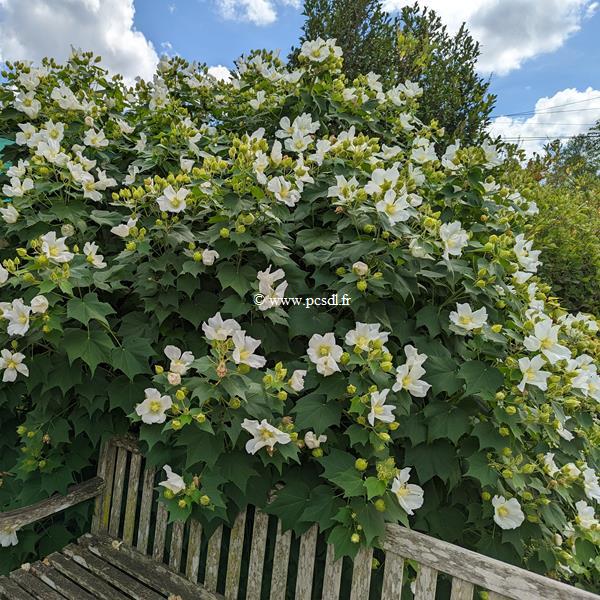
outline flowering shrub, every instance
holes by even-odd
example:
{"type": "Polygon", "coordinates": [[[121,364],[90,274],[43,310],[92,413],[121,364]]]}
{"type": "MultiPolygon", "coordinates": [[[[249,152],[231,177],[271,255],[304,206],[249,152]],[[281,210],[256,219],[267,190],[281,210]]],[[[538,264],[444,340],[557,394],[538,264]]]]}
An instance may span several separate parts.
{"type": "MultiPolygon", "coordinates": [[[[0,470],[4,471],[0,500],[5,509],[38,499],[87,474],[101,435],[131,427],[145,444],[149,460],[167,471],[161,492],[173,520],[195,515],[210,531],[250,502],[281,518],[284,526],[301,532],[317,521],[340,555],[354,555],[361,544],[378,544],[386,522],[401,522],[439,537],[585,585],[598,584],[598,409],[600,398],[598,324],[591,316],[566,314],[535,274],[542,258],[521,230],[537,207],[498,182],[502,172],[502,151],[491,146],[437,148],[438,131],[413,117],[421,90],[409,82],[385,91],[373,73],[349,82],[339,74],[342,58],[333,41],[305,44],[299,69],[291,72],[269,53],[259,51],[240,61],[231,82],[217,82],[201,67],[178,58],[160,62],[155,80],[128,90],[119,78],[109,79],[90,54],[75,54],[64,67],[47,60],[40,69],[22,63],[10,64],[1,91],[0,134],[16,142],[3,152],[12,165],[2,175],[1,271],[0,470]]],[[[26,541],[30,550],[35,531],[2,532],[2,545],[26,541]]]]}

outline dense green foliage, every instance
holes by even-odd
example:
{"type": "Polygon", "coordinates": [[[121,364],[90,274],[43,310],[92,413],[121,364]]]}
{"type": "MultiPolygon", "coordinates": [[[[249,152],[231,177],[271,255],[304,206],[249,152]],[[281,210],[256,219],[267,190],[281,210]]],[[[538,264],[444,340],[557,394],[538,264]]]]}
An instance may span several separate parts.
{"type": "MultiPolygon", "coordinates": [[[[359,76],[350,95],[339,48],[330,41],[305,42],[295,72],[265,51],[241,60],[232,82],[221,83],[179,58],[161,62],[155,80],[127,90],[120,79],[109,79],[90,55],[74,55],[65,66],[47,61],[42,69],[10,64],[0,95],[0,135],[16,142],[3,152],[13,167],[0,176],[5,202],[1,210],[0,429],[0,508],[22,506],[90,474],[100,436],[130,428],[141,437],[151,463],[172,468],[162,496],[173,520],[194,514],[209,531],[249,503],[265,508],[268,493],[283,483],[268,511],[299,533],[317,521],[339,554],[354,556],[360,544],[378,544],[387,522],[401,522],[447,540],[592,588],[600,582],[596,507],[600,494],[597,478],[599,428],[598,325],[591,317],[567,315],[537,275],[538,253],[523,233],[536,206],[502,181],[505,176],[501,151],[492,145],[435,149],[441,132],[414,117],[423,90],[411,82],[385,90],[375,77],[359,76]],[[264,298],[301,297],[299,305],[265,305],[264,298]],[[315,303],[337,293],[339,303],[315,303]]],[[[3,545],[27,541],[0,551],[3,570],[21,562],[40,538],[57,544],[80,515],[70,514],[71,524],[55,523],[52,539],[35,528],[0,534],[3,545]]]]}
{"type": "Polygon", "coordinates": [[[543,259],[540,272],[552,285],[553,290],[569,310],[600,314],[600,145],[591,132],[593,136],[580,136],[563,145],[557,142],[550,145],[544,154],[530,161],[524,170],[518,165],[511,181],[519,181],[539,207],[539,213],[533,221],[533,230],[538,245],[543,251],[543,259]]]}
{"type": "MultiPolygon", "coordinates": [[[[306,17],[301,42],[319,37],[336,39],[345,54],[344,70],[350,81],[362,73],[376,72],[387,85],[395,85],[408,80],[418,83],[424,90],[416,115],[426,124],[434,120],[446,129],[440,140],[451,144],[457,138],[467,144],[480,142],[483,138],[496,97],[489,93],[489,82],[476,72],[476,63],[480,53],[478,43],[473,39],[464,25],[454,34],[449,34],[446,27],[434,11],[417,5],[403,7],[398,17],[393,17],[384,11],[380,0],[305,0],[304,11],[306,17]]],[[[298,54],[297,50],[291,54],[293,59],[298,54]]]]}

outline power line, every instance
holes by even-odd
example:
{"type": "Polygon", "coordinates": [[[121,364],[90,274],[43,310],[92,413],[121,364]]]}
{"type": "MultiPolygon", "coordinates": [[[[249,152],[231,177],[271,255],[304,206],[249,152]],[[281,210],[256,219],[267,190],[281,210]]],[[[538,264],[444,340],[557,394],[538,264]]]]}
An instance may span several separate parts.
{"type": "Polygon", "coordinates": [[[505,114],[496,116],[516,116],[530,114],[550,112],[564,112],[562,111],[555,111],[554,109],[581,103],[588,102],[593,100],[600,99],[600,94],[599,96],[595,96],[586,99],[560,104],[555,105],[549,108],[536,110],[536,109],[525,111],[505,114]]]}

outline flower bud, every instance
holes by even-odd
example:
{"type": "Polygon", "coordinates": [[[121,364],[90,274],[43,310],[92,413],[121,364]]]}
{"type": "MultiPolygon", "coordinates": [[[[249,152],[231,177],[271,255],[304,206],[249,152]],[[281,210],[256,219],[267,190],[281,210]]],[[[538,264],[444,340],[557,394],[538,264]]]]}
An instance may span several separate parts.
{"type": "Polygon", "coordinates": [[[355,468],[355,469],[361,472],[365,471],[367,469],[368,465],[368,461],[362,458],[357,458],[354,464],[355,468]]]}

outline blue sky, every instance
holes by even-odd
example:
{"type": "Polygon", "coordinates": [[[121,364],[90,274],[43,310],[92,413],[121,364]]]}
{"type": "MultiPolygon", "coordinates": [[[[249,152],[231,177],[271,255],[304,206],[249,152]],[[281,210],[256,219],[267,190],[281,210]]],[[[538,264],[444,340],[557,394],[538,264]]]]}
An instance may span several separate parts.
{"type": "MultiPolygon", "coordinates": [[[[190,60],[199,60],[211,65],[224,65],[231,68],[235,58],[253,48],[281,49],[284,57],[299,36],[303,21],[301,10],[292,6],[277,6],[277,21],[270,24],[255,24],[242,19],[226,19],[209,0],[172,1],[168,0],[136,0],[135,26],[152,42],[159,53],[163,51],[165,42],[171,44],[170,53],[177,53],[190,60]]],[[[557,50],[527,59],[520,68],[503,75],[492,74],[492,91],[498,96],[496,114],[504,114],[532,110],[539,97],[553,95],[558,91],[567,88],[585,89],[590,86],[600,90],[600,44],[598,40],[600,33],[600,12],[596,12],[592,17],[586,20],[582,28],[571,36],[557,50]]]]}
{"type": "MultiPolygon", "coordinates": [[[[152,78],[160,54],[166,51],[213,66],[222,65],[232,68],[234,59],[254,48],[281,49],[283,58],[298,38],[303,21],[300,0],[0,0],[0,61],[22,59],[38,61],[45,55],[64,61],[72,46],[99,53],[110,70],[120,72],[131,82],[137,76],[152,78]]],[[[495,115],[525,114],[497,118],[491,126],[491,133],[520,143],[528,153],[540,150],[544,140],[584,133],[600,116],[600,29],[600,0],[418,0],[420,5],[435,10],[453,32],[464,22],[483,49],[478,65],[482,73],[493,73],[491,89],[498,97],[495,115]]],[[[392,13],[413,0],[381,0],[385,8],[392,13]]]]}

